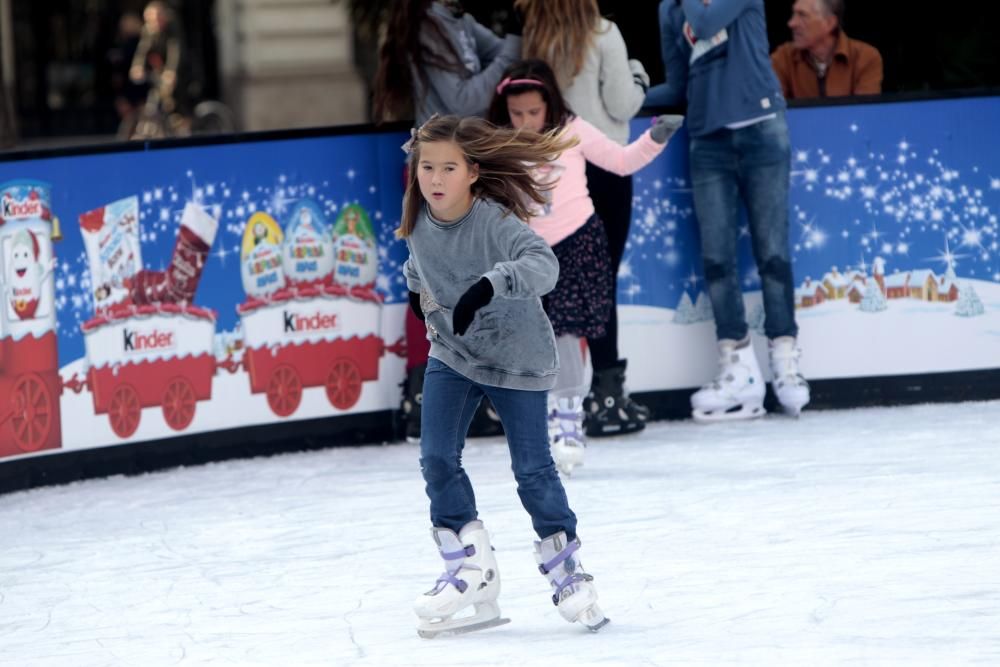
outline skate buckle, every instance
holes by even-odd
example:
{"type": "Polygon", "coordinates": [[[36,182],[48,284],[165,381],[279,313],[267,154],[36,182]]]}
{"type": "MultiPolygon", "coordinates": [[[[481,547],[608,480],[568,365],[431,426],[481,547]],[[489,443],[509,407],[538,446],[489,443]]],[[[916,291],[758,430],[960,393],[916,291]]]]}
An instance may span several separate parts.
{"type": "Polygon", "coordinates": [[[443,559],[448,560],[455,560],[464,558],[474,556],[476,552],[474,545],[467,545],[462,550],[453,552],[442,552],[443,559]]]}

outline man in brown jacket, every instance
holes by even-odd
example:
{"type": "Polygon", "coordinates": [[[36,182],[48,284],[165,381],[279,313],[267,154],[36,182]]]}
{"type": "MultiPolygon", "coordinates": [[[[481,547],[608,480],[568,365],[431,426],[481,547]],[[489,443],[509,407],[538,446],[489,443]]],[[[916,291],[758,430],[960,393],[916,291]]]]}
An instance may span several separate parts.
{"type": "Polygon", "coordinates": [[[787,99],[876,94],[881,93],[883,74],[882,59],[877,49],[866,43],[848,38],[841,28],[845,0],[796,0],[788,25],[792,32],[792,41],[782,44],[772,54],[772,64],[787,99]]]}

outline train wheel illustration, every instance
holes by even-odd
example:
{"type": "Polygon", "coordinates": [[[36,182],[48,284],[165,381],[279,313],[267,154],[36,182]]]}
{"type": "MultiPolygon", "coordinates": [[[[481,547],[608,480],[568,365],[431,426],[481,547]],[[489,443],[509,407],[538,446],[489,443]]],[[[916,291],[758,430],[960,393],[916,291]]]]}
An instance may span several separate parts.
{"type": "Polygon", "coordinates": [[[120,384],[113,391],[108,411],[108,416],[112,430],[121,438],[127,438],[134,434],[138,427],[141,415],[141,408],[136,390],[130,384],[120,384]]]}
{"type": "Polygon", "coordinates": [[[351,407],[359,400],[362,389],[362,379],[360,369],[352,359],[342,358],[337,360],[332,364],[325,383],[326,394],[331,404],[335,407],[343,410],[351,407]]]}
{"type": "Polygon", "coordinates": [[[196,408],[196,399],[194,389],[189,380],[182,377],[175,377],[169,381],[162,400],[162,411],[167,425],[174,430],[181,431],[187,428],[193,420],[196,408]]]}
{"type": "Polygon", "coordinates": [[[266,392],[268,404],[276,415],[286,417],[294,413],[301,401],[303,389],[301,380],[296,370],[287,364],[283,364],[276,367],[269,378],[266,392]]]}
{"type": "Polygon", "coordinates": [[[41,448],[49,437],[53,423],[53,398],[49,389],[39,376],[31,374],[22,376],[15,382],[11,395],[12,410],[11,425],[16,445],[23,451],[32,452],[41,448]]]}

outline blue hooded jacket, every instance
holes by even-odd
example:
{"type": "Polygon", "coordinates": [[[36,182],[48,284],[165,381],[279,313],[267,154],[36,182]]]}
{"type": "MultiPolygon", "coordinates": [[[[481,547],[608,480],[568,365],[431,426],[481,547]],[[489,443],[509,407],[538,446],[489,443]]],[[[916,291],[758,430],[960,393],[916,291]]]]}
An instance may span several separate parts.
{"type": "Polygon", "coordinates": [[[687,126],[691,136],[704,136],[732,124],[754,119],[784,109],[786,104],[770,60],[763,0],[713,0],[706,6],[702,0],[663,0],[659,8],[662,53],[668,81],[649,90],[645,106],[676,106],[687,102],[687,126]]]}

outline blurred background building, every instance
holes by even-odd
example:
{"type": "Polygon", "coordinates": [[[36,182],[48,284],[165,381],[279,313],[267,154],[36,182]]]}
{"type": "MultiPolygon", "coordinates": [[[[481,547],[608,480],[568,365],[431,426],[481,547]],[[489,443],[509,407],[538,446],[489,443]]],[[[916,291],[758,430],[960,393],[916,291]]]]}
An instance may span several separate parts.
{"type": "MultiPolygon", "coordinates": [[[[193,100],[221,100],[234,112],[237,129],[250,131],[369,122],[370,82],[375,71],[380,18],[394,0],[169,0],[183,34],[193,100]]],[[[145,0],[0,0],[0,148],[114,141],[122,112],[117,101],[138,94],[127,85],[127,66],[137,42],[145,0]]],[[[942,91],[1000,86],[1000,53],[992,34],[998,12],[996,2],[974,2],[961,13],[921,11],[902,0],[848,1],[846,27],[850,35],[878,46],[885,60],[885,93],[942,91]]],[[[620,24],[632,57],[642,60],[655,82],[663,79],[656,14],[659,0],[632,0],[627,3],[600,0],[601,11],[620,24]]],[[[482,24],[498,29],[513,0],[466,0],[465,6],[482,24]]],[[[766,4],[772,47],[788,39],[787,21],[794,0],[768,0],[766,4]]]]}

